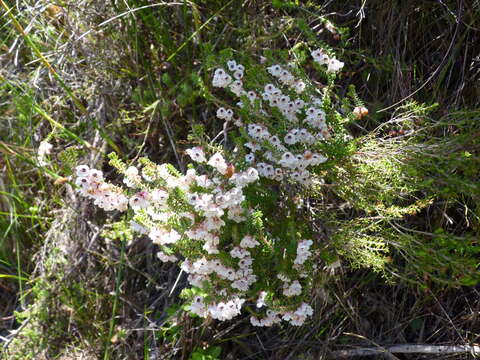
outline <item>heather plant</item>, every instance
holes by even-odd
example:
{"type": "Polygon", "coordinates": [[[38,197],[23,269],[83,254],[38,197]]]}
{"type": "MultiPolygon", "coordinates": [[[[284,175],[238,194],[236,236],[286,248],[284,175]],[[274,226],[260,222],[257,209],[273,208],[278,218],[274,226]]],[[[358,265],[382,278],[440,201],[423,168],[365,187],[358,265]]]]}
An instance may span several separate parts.
{"type": "Polygon", "coordinates": [[[236,100],[235,106],[219,106],[215,116],[223,122],[222,141],[209,141],[200,125],[196,126],[192,139],[198,145],[184,151],[193,160],[184,175],[171,164],[156,164],[145,158],[140,159],[139,166],[128,166],[114,153],[110,154],[110,164],[124,176],[124,188],[105,181],[101,171],[80,164],[76,169],[78,191],[104,210],[128,211],[132,229],[150,238],[159,248],[157,256],[161,262],[178,262],[182,271],[188,274],[188,282],[193,288],[185,293],[190,303],[188,308],[193,314],[225,321],[239,315],[244,304],[251,315],[251,323],[256,326],[270,326],[283,320],[301,326],[314,311],[309,304],[311,286],[319,276],[320,251],[309,219],[300,210],[311,188],[322,186],[322,175],[336,159],[347,155],[350,139],[343,126],[360,108],[345,110],[348,103],[336,97],[334,92],[336,73],[343,67],[343,63],[324,50],[318,49],[310,52],[320,76],[312,79],[301,67],[307,60],[306,50],[295,53],[296,61],[281,64],[271,53],[256,66],[249,59],[246,66],[230,58],[231,52],[226,50],[212,63],[214,92],[219,92],[217,99],[227,96],[236,100]],[[313,81],[322,81],[325,85],[317,86],[313,81]]]}
{"type": "Polygon", "coordinates": [[[335,348],[389,344],[420,341],[458,344],[476,342],[478,269],[479,199],[478,86],[476,5],[452,2],[283,2],[279,1],[235,2],[64,1],[56,4],[28,0],[14,4],[0,1],[6,18],[0,30],[2,49],[0,143],[0,234],[0,318],[0,352],[8,358],[218,358],[221,346],[231,358],[340,357],[335,348]],[[239,309],[220,309],[243,301],[242,311],[255,325],[267,325],[307,303],[316,309],[307,327],[273,331],[267,328],[251,332],[242,317],[227,323],[193,321],[179,312],[178,293],[188,280],[171,262],[155,261],[157,252],[162,261],[193,264],[200,260],[217,261],[243,279],[225,280],[216,272],[186,274],[201,283],[183,290],[184,308],[208,317],[234,316],[239,309]],[[201,240],[188,236],[212,219],[190,194],[217,206],[215,189],[222,195],[239,188],[243,221],[228,219],[230,207],[222,208],[222,227],[203,232],[201,240]],[[89,168],[78,168],[79,177],[91,182],[78,190],[102,206],[116,223],[104,224],[105,214],[74,196],[67,178],[81,161],[97,168],[107,146],[117,152],[110,159],[127,180],[122,186],[106,164],[104,175],[89,168]],[[220,182],[209,188],[181,188],[188,168],[191,174],[220,182]],[[290,112],[281,96],[313,105],[316,113],[290,112]],[[142,175],[149,165],[181,184],[170,188],[164,178],[149,181],[142,175]],[[256,168],[259,178],[240,188],[229,178],[256,168]],[[206,162],[219,152],[229,169],[222,174],[206,162]],[[305,245],[303,269],[294,267],[300,242],[305,245]],[[237,247],[249,252],[241,259],[229,253],[237,247]],[[303,41],[323,46],[323,51],[311,52],[303,41]],[[354,84],[368,104],[369,112],[349,84],[354,84]],[[343,71],[331,48],[349,65],[343,71]],[[158,163],[169,162],[174,165],[157,165],[139,157],[141,153],[158,163]],[[252,280],[246,292],[233,287],[252,280]],[[232,78],[226,88],[221,74],[232,78]],[[304,162],[314,157],[318,164],[304,162]]]}

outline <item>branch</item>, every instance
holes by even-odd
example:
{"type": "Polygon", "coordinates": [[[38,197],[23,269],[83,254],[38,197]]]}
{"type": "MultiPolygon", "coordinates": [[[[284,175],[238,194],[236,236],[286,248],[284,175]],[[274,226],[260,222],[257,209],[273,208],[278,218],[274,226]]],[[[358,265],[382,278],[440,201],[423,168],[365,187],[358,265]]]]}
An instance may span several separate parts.
{"type": "Polygon", "coordinates": [[[390,353],[410,353],[433,354],[447,354],[466,353],[470,353],[473,355],[480,355],[480,346],[474,345],[426,345],[405,344],[399,345],[386,346],[382,348],[360,348],[348,350],[340,350],[332,352],[332,356],[335,358],[344,358],[360,356],[366,356],[390,353]]]}

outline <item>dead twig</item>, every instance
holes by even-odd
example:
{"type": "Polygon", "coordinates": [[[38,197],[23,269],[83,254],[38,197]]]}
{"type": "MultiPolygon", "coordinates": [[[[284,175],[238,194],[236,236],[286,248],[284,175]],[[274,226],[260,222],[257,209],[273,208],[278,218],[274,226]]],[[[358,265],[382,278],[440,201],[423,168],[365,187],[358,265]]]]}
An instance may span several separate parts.
{"type": "Polygon", "coordinates": [[[480,346],[474,345],[431,345],[409,344],[400,344],[402,345],[382,346],[384,347],[361,348],[345,350],[339,350],[332,352],[332,358],[346,358],[355,357],[376,355],[388,353],[397,353],[406,354],[410,353],[427,354],[453,354],[470,353],[475,356],[480,355],[480,346]]]}

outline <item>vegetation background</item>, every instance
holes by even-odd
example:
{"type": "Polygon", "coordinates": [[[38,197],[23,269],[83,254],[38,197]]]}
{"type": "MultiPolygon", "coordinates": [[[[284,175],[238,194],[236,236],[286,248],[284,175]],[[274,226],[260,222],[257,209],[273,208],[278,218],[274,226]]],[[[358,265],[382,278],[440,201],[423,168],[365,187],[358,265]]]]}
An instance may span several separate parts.
{"type": "MultiPolygon", "coordinates": [[[[476,344],[480,333],[479,275],[480,207],[480,1],[472,0],[219,1],[69,0],[53,2],[0,0],[0,291],[0,343],[4,359],[298,359],[339,358],[337,350],[365,347],[380,348],[393,344],[476,344]],[[151,242],[110,225],[109,216],[76,196],[69,180],[73,167],[81,161],[100,168],[113,177],[104,155],[115,150],[124,160],[146,155],[156,162],[171,162],[182,169],[187,161],[184,153],[193,124],[203,124],[212,137],[222,129],[214,115],[216,99],[206,99],[205,85],[211,82],[207,59],[225,48],[233,48],[238,58],[270,49],[290,49],[303,42],[328,44],[345,64],[339,87],[340,95],[355,86],[357,96],[369,110],[369,115],[352,123],[350,130],[360,145],[350,161],[337,165],[334,180],[315,197],[316,224],[325,244],[325,280],[311,293],[316,317],[305,327],[252,328],[247,317],[226,323],[205,322],[181,312],[179,294],[184,282],[175,267],[157,262],[151,242]],[[38,164],[38,146],[44,139],[55,146],[46,166],[38,164]]],[[[391,358],[420,359],[473,358],[469,352],[451,355],[379,355],[391,358]]]]}

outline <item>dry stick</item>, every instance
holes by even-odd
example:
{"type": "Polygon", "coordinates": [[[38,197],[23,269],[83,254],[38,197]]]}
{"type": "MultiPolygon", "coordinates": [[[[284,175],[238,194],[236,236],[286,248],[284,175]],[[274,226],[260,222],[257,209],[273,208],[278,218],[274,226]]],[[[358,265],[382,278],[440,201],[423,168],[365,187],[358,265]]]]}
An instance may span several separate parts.
{"type": "Polygon", "coordinates": [[[409,353],[430,354],[451,354],[470,353],[473,355],[480,355],[480,346],[474,345],[428,345],[407,344],[386,346],[382,348],[360,348],[348,350],[340,350],[332,352],[332,358],[344,358],[362,356],[367,356],[383,354],[387,352],[392,353],[401,353],[405,354],[409,353]]]}
{"type": "Polygon", "coordinates": [[[394,354],[382,346],[371,340],[361,335],[352,333],[345,333],[345,335],[348,335],[357,337],[366,340],[377,348],[373,348],[383,355],[383,357],[389,360],[399,360],[394,354]]]}

